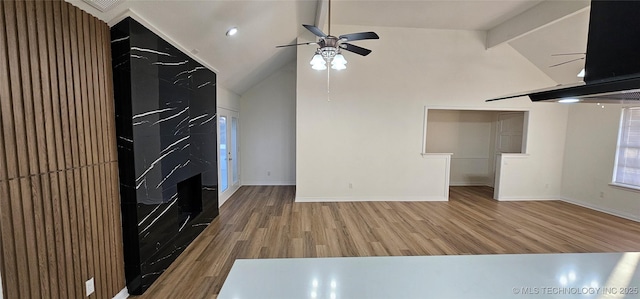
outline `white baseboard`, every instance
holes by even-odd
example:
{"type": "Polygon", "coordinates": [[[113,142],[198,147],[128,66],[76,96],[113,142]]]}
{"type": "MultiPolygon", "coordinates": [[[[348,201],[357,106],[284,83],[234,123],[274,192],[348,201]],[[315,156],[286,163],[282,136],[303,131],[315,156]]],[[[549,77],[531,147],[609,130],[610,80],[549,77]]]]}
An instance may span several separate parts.
{"type": "Polygon", "coordinates": [[[462,187],[466,186],[471,187],[485,186],[492,187],[489,183],[475,182],[476,183],[466,182],[450,182],[449,186],[456,187],[460,186],[462,187]]]}
{"type": "Polygon", "coordinates": [[[112,299],[125,299],[129,297],[128,289],[125,286],[119,293],[115,295],[112,299]]]}
{"type": "Polygon", "coordinates": [[[553,198],[546,197],[542,198],[531,196],[516,196],[512,197],[502,197],[496,200],[501,201],[552,201],[559,200],[557,197],[553,198]]]}
{"type": "Polygon", "coordinates": [[[560,200],[568,203],[573,204],[594,210],[615,216],[619,217],[638,222],[640,222],[640,217],[624,212],[611,209],[604,208],[582,201],[564,197],[560,197],[560,200]]]}
{"type": "Polygon", "coordinates": [[[243,186],[252,186],[250,185],[257,186],[283,186],[296,185],[295,181],[261,181],[257,180],[259,181],[242,181],[241,184],[243,186]]]}
{"type": "Polygon", "coordinates": [[[296,196],[295,202],[341,202],[372,201],[448,201],[448,198],[441,196],[356,196],[334,197],[302,197],[296,196]]]}

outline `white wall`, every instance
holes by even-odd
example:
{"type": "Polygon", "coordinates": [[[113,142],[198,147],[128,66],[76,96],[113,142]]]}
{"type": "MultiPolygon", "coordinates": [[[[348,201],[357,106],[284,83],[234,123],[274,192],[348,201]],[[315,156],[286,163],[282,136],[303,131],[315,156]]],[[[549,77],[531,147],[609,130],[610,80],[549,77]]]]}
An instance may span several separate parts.
{"type": "MultiPolygon", "coordinates": [[[[484,99],[511,93],[551,86],[556,84],[507,44],[488,50],[484,48],[485,34],[481,32],[360,26],[334,26],[334,32],[376,31],[380,36],[380,40],[356,42],[360,45],[371,48],[374,52],[365,58],[346,52],[348,70],[331,73],[331,101],[327,101],[326,73],[310,69],[309,61],[314,51],[314,47],[299,47],[298,52],[297,83],[297,201],[309,198],[331,198],[335,200],[367,200],[373,197],[400,200],[408,198],[430,200],[427,195],[433,192],[426,183],[433,177],[443,175],[436,169],[430,168],[420,154],[422,150],[424,106],[496,110],[503,108],[518,110],[530,110],[529,143],[529,155],[519,172],[526,186],[514,196],[538,198],[558,195],[560,190],[567,110],[566,105],[533,103],[524,98],[485,104],[484,99]]],[[[308,41],[313,37],[303,36],[300,41],[308,41]]]]}
{"type": "Polygon", "coordinates": [[[620,120],[621,105],[605,105],[604,109],[594,104],[578,104],[570,106],[565,155],[565,164],[563,176],[562,196],[565,200],[589,207],[640,221],[640,192],[608,185],[612,179],[620,120]]]}
{"type": "Polygon", "coordinates": [[[217,107],[224,108],[229,110],[238,111],[240,110],[240,96],[234,93],[222,86],[218,85],[217,92],[217,107]]]}
{"type": "Polygon", "coordinates": [[[428,112],[427,124],[426,151],[430,153],[452,153],[451,159],[450,182],[451,186],[493,185],[493,145],[495,141],[495,124],[497,113],[493,111],[451,110],[441,110],[433,109],[428,112]]]}
{"type": "Polygon", "coordinates": [[[241,185],[295,185],[295,165],[296,153],[295,149],[296,135],[296,113],[296,91],[296,68],[294,61],[271,75],[241,96],[240,103],[240,133],[241,185]]]}

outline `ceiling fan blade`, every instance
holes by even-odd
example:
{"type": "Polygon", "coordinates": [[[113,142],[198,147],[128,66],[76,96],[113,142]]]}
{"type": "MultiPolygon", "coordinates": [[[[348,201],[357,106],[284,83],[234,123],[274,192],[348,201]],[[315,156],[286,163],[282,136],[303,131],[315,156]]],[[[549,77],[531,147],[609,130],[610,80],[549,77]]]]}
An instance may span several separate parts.
{"type": "Polygon", "coordinates": [[[305,43],[292,44],[286,45],[281,45],[275,47],[277,48],[288,47],[292,46],[307,45],[318,44],[315,42],[307,42],[305,43]]]}
{"type": "Polygon", "coordinates": [[[580,60],[584,60],[586,58],[582,57],[584,58],[580,58],[574,59],[560,63],[549,66],[550,68],[555,67],[566,64],[572,62],[580,60]]]}
{"type": "Polygon", "coordinates": [[[309,25],[302,24],[304,25],[301,25],[311,32],[317,36],[323,38],[327,37],[327,35],[326,34],[322,32],[322,30],[315,26],[309,25]]]}
{"type": "Polygon", "coordinates": [[[341,46],[341,48],[354,53],[364,56],[366,56],[372,52],[371,50],[357,46],[352,44],[346,43],[342,43],[341,46]]]}
{"type": "Polygon", "coordinates": [[[368,39],[379,39],[379,36],[374,32],[360,32],[358,33],[354,33],[341,35],[340,34],[339,39],[343,39],[347,41],[365,40],[368,39]]]}

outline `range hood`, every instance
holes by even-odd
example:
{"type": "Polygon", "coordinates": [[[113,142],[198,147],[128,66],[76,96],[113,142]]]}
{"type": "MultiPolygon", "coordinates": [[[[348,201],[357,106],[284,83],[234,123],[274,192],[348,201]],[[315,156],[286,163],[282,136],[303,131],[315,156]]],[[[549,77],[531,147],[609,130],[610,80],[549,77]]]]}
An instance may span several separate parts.
{"type": "Polygon", "coordinates": [[[591,5],[585,67],[585,73],[584,83],[568,85],[561,85],[545,89],[520,93],[487,100],[487,102],[524,96],[528,96],[534,102],[544,101],[553,102],[564,101],[594,103],[616,103],[640,105],[640,27],[638,23],[638,15],[640,15],[640,1],[620,1],[592,0],[591,5]]]}

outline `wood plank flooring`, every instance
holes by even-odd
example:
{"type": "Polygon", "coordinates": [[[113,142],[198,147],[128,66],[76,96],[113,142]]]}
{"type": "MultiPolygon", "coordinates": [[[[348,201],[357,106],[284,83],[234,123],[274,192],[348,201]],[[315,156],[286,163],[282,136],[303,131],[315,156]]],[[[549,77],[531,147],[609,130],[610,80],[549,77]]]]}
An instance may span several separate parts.
{"type": "Polygon", "coordinates": [[[221,207],[220,215],[187,249],[144,295],[135,298],[215,298],[221,287],[235,259],[309,257],[405,256],[416,255],[495,254],[640,251],[640,223],[628,220],[558,201],[520,202],[498,202],[491,199],[493,189],[486,187],[451,187],[449,202],[356,202],[334,203],[294,203],[295,186],[248,186],[241,189],[221,207]]]}

